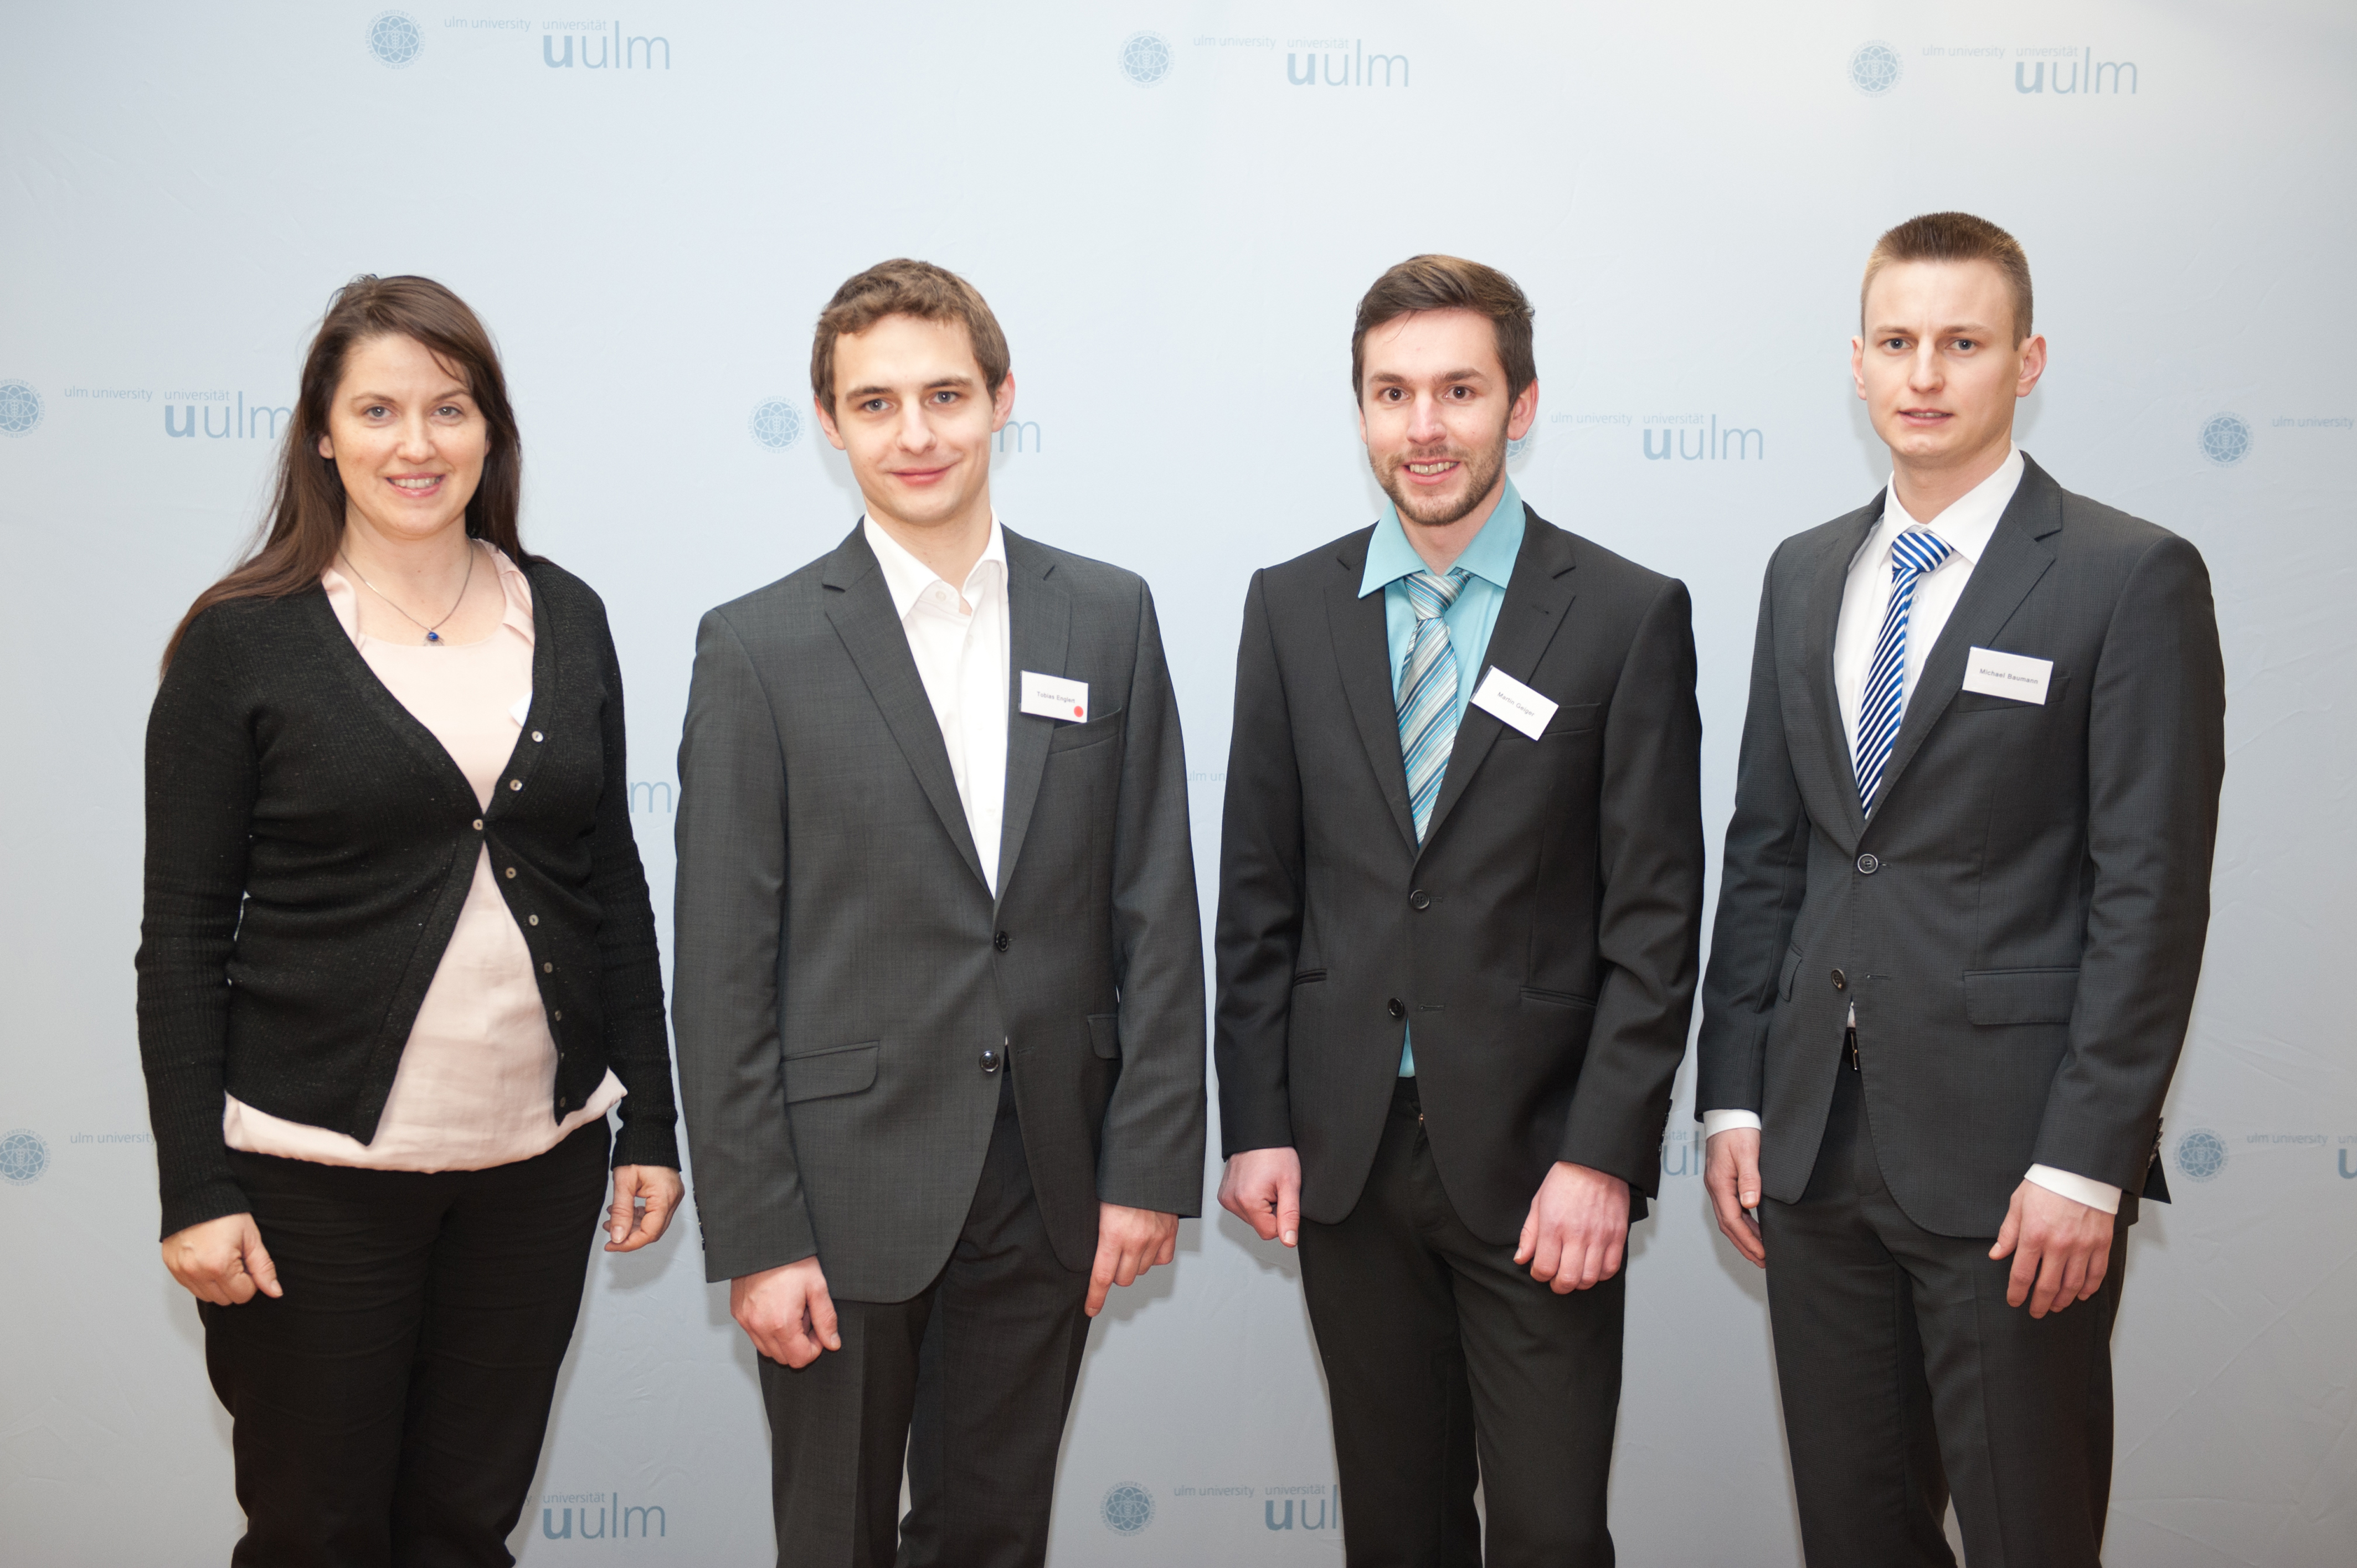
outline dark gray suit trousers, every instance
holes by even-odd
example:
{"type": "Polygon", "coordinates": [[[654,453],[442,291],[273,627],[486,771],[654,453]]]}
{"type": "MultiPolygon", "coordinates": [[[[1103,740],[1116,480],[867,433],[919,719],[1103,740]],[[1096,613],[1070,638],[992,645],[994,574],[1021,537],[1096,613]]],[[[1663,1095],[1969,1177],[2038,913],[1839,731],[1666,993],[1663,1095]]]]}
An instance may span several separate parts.
{"type": "Polygon", "coordinates": [[[1867,1122],[1859,1074],[1828,1054],[1828,1075],[1835,1079],[1825,1134],[1805,1192],[1793,1203],[1766,1197],[1760,1207],[1774,1344],[1807,1562],[1816,1568],[1954,1568],[1942,1520],[1953,1495],[1971,1568],[2093,1568],[2099,1562],[2113,1460],[2113,1392],[2109,1339],[2120,1301],[2128,1226],[2115,1227],[2106,1281],[2093,1297],[2039,1319],[2006,1302],[2012,1260],[1992,1261],[1989,1239],[1944,1237],[1911,1221],[1889,1192],[1867,1122]]]}

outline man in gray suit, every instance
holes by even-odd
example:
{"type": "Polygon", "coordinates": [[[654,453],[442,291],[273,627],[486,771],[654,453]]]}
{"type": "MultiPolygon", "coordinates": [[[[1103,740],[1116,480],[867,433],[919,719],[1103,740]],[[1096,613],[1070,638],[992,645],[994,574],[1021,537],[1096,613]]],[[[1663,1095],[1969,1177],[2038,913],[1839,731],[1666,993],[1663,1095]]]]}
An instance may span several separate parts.
{"type": "Polygon", "coordinates": [[[1865,508],[1784,542],[1767,572],[1705,1003],[1695,1102],[1709,1132],[1706,1179],[1723,1233],[1768,1275],[1770,1318],[1805,1552],[1816,1568],[1953,1563],[1942,1522],[1951,1495],[1973,1564],[2095,1564],[2107,1509],[2112,1443],[2110,1339],[2137,1196],[2166,1199],[2157,1156],[2162,1104],[2185,1034],[2204,944],[2222,754],[2222,664],[2202,558],[2186,540],[2064,489],[2011,444],[2013,411],[2046,365],[2021,247],[1983,219],[1942,212],[1910,220],[1880,238],[1867,268],[1853,373],[1893,462],[1890,485],[1865,508]]]}
{"type": "Polygon", "coordinates": [[[1149,592],[1135,575],[1039,544],[1001,527],[988,498],[990,438],[1010,417],[1015,390],[1004,335],[972,285],[930,263],[894,260],[846,281],[819,319],[812,365],[819,424],[849,460],[867,512],[829,555],[703,618],[681,754],[674,1016],[708,1279],[731,1281],[731,1310],[756,1347],[772,1439],[773,1501],[780,1563],[1014,1565],[1043,1562],[1057,1454],[1088,1330],[1109,1289],[1173,1258],[1178,1216],[1199,1212],[1204,1137],[1203,984],[1179,725],[1149,592]],[[904,1457],[913,1508],[895,1533],[904,1457]]]}

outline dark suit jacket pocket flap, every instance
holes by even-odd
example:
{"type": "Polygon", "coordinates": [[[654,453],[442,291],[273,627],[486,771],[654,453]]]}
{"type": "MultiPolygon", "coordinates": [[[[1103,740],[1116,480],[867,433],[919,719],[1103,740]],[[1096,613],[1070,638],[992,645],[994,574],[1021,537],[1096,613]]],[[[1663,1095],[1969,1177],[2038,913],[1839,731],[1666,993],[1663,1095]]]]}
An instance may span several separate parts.
{"type": "Polygon", "coordinates": [[[1778,986],[1778,995],[1781,1000],[1790,1002],[1797,972],[1804,958],[1797,948],[1788,948],[1787,956],[1781,967],[1778,986]]]}
{"type": "Polygon", "coordinates": [[[1049,743],[1050,752],[1088,747],[1112,738],[1121,731],[1124,710],[1117,708],[1096,715],[1085,723],[1068,723],[1057,721],[1049,743]]]}
{"type": "Polygon", "coordinates": [[[1555,1006],[1592,1010],[1595,1005],[1594,998],[1571,993],[1524,986],[1521,992],[1522,997],[1526,1000],[1555,1006]]]}
{"type": "Polygon", "coordinates": [[[2077,968],[1988,971],[1966,972],[1964,976],[1966,1016],[1975,1026],[2067,1025],[2072,1017],[2080,973],[2077,968]]]}
{"type": "Polygon", "coordinates": [[[784,1064],[785,1098],[789,1103],[861,1091],[872,1087],[877,1075],[880,1041],[824,1048],[785,1058],[784,1064]]]}
{"type": "Polygon", "coordinates": [[[1097,1057],[1106,1059],[1119,1059],[1118,1015],[1093,1015],[1087,1017],[1092,1047],[1097,1057]]]}
{"type": "Polygon", "coordinates": [[[1561,704],[1542,732],[1542,736],[1583,732],[1598,728],[1603,711],[1603,704],[1598,703],[1561,704]]]}

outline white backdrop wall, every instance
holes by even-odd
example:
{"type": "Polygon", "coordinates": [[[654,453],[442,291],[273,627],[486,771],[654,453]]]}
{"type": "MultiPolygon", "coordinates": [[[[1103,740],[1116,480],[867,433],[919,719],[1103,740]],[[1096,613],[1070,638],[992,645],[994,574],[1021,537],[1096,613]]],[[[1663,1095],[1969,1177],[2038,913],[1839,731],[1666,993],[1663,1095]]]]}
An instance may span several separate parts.
{"type": "MultiPolygon", "coordinates": [[[[195,1310],[157,1265],[153,1173],[133,1028],[143,725],[163,636],[253,524],[304,344],[331,289],[355,272],[425,272],[468,297],[503,343],[526,437],[526,536],[607,596],[630,684],[634,816],[668,934],[673,760],[697,614],[828,549],[859,510],[846,469],[807,417],[809,323],[837,281],[887,255],[927,256],[974,279],[1006,323],[1021,390],[995,478],[1002,514],[1036,537],[1140,569],[1156,587],[1188,729],[1200,881],[1212,890],[1234,639],[1245,577],[1373,516],[1345,380],[1351,306],[1384,264],[1434,248],[1502,265],[1537,303],[1542,412],[1513,472],[1542,512],[1690,584],[1701,650],[1708,831],[1724,830],[1759,576],[1775,542],[1870,497],[1887,465],[1846,379],[1859,264],[1876,232],[1913,211],[1963,206],[2006,223],[2029,247],[2054,367],[2023,411],[2020,442],[2064,482],[2189,535],[2213,571],[2232,695],[2211,956],[2166,1138],[2178,1201],[2136,1228],[2117,1346],[2120,1442],[2110,1553],[2119,1564],[2346,1564],[2357,1536],[2357,1097],[2338,993],[2352,933],[2352,378],[2349,282],[2357,26],[2341,5],[1824,4],[1803,7],[1305,3],[810,6],[637,0],[615,12],[307,5],[15,4],[0,37],[0,528],[5,528],[0,796],[0,1219],[13,1277],[0,1298],[0,1537],[11,1563],[219,1563],[238,1530],[224,1419],[204,1381],[195,1310]]],[[[1324,1401],[1291,1259],[1222,1217],[1184,1226],[1178,1263],[1121,1296],[1094,1331],[1064,1457],[1053,1558],[1060,1565],[1340,1561],[1324,1401]]],[[[758,1563],[770,1552],[764,1434],[750,1357],[682,1227],[648,1253],[597,1260],[537,1485],[513,1545],[526,1562],[758,1563]]],[[[1798,1560],[1760,1283],[1707,1223],[1682,1078],[1660,1208],[1635,1237],[1614,1526],[1631,1564],[1779,1564],[1798,1560]]]]}

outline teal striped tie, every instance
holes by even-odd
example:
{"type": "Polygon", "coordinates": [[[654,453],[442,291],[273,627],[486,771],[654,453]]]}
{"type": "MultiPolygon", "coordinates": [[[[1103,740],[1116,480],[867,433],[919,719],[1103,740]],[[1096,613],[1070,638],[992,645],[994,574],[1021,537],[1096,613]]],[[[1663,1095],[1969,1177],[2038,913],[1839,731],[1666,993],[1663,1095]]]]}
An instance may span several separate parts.
{"type": "Polygon", "coordinates": [[[1419,845],[1423,840],[1444,776],[1456,729],[1460,673],[1444,615],[1461,591],[1469,573],[1455,567],[1444,575],[1426,570],[1400,578],[1418,619],[1400,679],[1397,700],[1398,723],[1414,825],[1419,845]]]}

